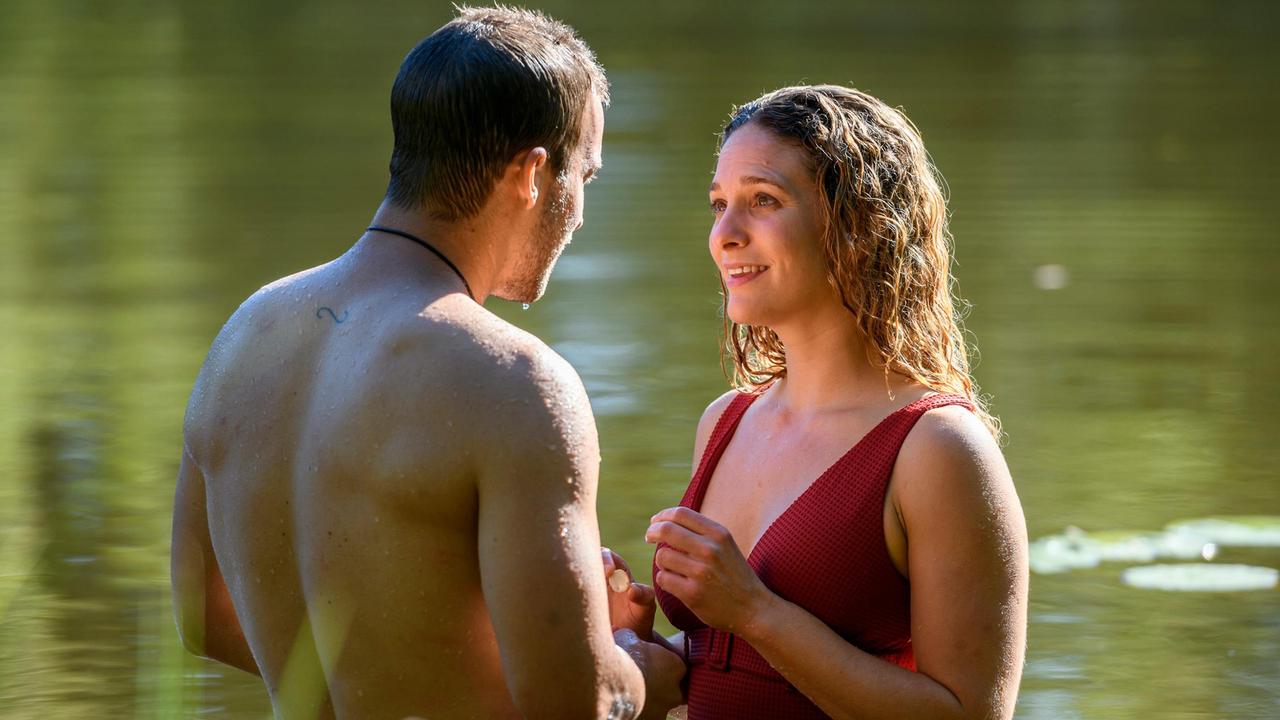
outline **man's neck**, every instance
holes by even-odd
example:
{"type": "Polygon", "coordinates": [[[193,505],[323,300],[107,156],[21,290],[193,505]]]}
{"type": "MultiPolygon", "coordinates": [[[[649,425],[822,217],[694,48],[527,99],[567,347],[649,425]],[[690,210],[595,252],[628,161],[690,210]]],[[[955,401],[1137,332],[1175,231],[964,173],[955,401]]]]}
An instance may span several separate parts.
{"type": "MultiPolygon", "coordinates": [[[[416,236],[433,247],[453,264],[469,286],[475,300],[482,303],[493,291],[503,270],[501,259],[506,255],[505,250],[496,246],[495,238],[501,237],[490,232],[483,221],[473,218],[455,222],[434,220],[421,211],[407,210],[384,200],[369,225],[398,230],[416,236]]],[[[445,263],[440,263],[448,273],[452,273],[445,263]]],[[[439,262],[433,259],[428,262],[439,262]]]]}

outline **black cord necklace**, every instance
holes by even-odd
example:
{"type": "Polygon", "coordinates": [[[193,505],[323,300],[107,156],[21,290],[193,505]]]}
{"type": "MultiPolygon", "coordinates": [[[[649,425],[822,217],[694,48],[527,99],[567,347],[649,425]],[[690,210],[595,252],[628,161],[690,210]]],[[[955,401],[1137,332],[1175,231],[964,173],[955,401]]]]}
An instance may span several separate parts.
{"type": "Polygon", "coordinates": [[[474,295],[465,277],[456,265],[438,249],[426,241],[410,233],[396,229],[375,225],[371,225],[365,229],[370,232],[380,232],[395,235],[409,240],[427,249],[438,257],[457,275],[464,285],[468,296],[474,299],[474,295]]]}

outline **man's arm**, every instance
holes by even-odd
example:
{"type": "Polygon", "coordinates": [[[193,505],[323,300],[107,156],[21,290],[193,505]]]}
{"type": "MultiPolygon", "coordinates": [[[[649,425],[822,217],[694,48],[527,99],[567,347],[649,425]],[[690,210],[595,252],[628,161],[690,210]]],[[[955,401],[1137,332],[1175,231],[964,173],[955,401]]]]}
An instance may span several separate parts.
{"type": "Polygon", "coordinates": [[[214,553],[207,521],[207,511],[204,479],[196,463],[184,445],[175,498],[171,554],[171,576],[174,606],[179,633],[185,647],[192,653],[225,663],[256,675],[260,673],[243,633],[214,553]]]}
{"type": "Polygon", "coordinates": [[[632,646],[630,655],[614,644],[607,608],[606,587],[600,572],[600,542],[595,507],[599,459],[597,435],[585,392],[573,368],[548,350],[540,349],[523,359],[499,381],[498,410],[484,419],[493,426],[476,452],[485,452],[478,481],[479,505],[478,553],[485,598],[500,646],[507,685],[518,708],[528,718],[562,718],[633,717],[646,702],[645,673],[673,687],[684,670],[678,659],[653,645],[632,646]]]}

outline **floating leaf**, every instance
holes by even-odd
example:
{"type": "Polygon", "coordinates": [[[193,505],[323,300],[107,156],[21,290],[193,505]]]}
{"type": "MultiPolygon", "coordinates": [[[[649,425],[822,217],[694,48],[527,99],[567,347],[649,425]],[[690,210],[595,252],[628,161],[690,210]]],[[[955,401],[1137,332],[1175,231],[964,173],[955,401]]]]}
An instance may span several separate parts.
{"type": "Polygon", "coordinates": [[[1031,544],[1029,551],[1031,568],[1034,572],[1045,574],[1064,572],[1071,569],[1095,567],[1101,560],[1095,543],[1089,540],[1086,534],[1078,528],[1069,527],[1060,535],[1049,536],[1038,539],[1031,544]]]}
{"type": "Polygon", "coordinates": [[[1150,562],[1160,558],[1189,559],[1196,558],[1211,559],[1216,552],[1216,547],[1203,537],[1188,533],[1129,531],[1105,531],[1089,533],[1075,527],[1068,527],[1060,534],[1037,539],[1030,547],[1031,570],[1043,574],[1056,573],[1074,569],[1095,567],[1102,562],[1150,562]]]}
{"type": "Polygon", "coordinates": [[[1120,577],[1124,583],[1137,588],[1176,591],[1228,591],[1263,590],[1275,587],[1280,576],[1280,571],[1270,568],[1245,565],[1226,564],[1222,565],[1190,563],[1186,564],[1164,564],[1127,568],[1120,577]]]}
{"type": "Polygon", "coordinates": [[[1175,535],[1197,538],[1223,546],[1244,547],[1280,547],[1280,517],[1270,516],[1226,516],[1220,517],[1181,521],[1169,524],[1166,528],[1166,532],[1175,535]]]}

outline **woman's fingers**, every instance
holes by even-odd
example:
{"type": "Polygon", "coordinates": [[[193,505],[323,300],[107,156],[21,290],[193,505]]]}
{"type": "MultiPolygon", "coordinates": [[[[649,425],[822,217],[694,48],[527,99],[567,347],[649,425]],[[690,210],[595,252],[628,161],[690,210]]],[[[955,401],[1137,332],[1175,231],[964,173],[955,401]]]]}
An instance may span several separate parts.
{"type": "Polygon", "coordinates": [[[655,564],[659,569],[664,570],[688,577],[695,577],[701,574],[701,569],[704,565],[688,555],[670,547],[660,547],[655,554],[655,564]]]}
{"type": "Polygon", "coordinates": [[[645,541],[651,543],[664,543],[683,552],[702,557],[707,556],[714,548],[712,542],[707,538],[683,526],[671,521],[660,520],[652,524],[646,532],[645,541]]]}
{"type": "Polygon", "coordinates": [[[669,593],[677,597],[682,603],[689,604],[694,582],[687,577],[671,571],[660,569],[656,571],[654,579],[655,585],[659,586],[669,593]]]}
{"type": "Polygon", "coordinates": [[[651,519],[651,524],[663,521],[674,523],[701,535],[715,536],[726,532],[724,527],[702,514],[689,508],[681,506],[664,509],[655,514],[651,519]]]}

